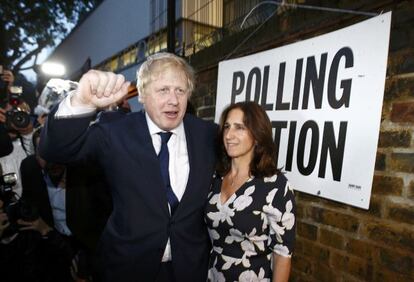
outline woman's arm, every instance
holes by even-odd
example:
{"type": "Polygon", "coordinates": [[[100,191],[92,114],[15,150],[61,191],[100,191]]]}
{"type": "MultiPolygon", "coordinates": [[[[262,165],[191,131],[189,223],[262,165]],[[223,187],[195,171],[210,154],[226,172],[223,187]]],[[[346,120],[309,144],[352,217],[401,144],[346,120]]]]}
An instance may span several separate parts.
{"type": "Polygon", "coordinates": [[[289,278],[291,267],[291,257],[286,257],[273,253],[273,273],[272,282],[286,282],[290,279],[289,278]]]}

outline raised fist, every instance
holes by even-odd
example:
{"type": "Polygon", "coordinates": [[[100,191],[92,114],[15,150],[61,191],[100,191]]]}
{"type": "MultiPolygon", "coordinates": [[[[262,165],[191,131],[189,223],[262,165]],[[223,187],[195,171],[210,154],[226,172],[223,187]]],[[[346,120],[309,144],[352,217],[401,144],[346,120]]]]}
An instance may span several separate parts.
{"type": "Polygon", "coordinates": [[[94,70],[91,70],[82,76],[75,94],[71,99],[71,104],[74,106],[85,106],[93,108],[104,108],[121,100],[128,92],[128,87],[130,82],[126,81],[123,75],[113,73],[94,70]]]}

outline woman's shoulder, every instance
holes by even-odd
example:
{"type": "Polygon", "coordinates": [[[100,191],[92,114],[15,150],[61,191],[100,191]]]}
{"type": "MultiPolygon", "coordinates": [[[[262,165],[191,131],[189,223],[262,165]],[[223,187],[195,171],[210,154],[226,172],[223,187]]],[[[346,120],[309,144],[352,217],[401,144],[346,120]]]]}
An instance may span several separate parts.
{"type": "Polygon", "coordinates": [[[263,177],[263,182],[272,184],[272,186],[276,186],[277,188],[281,188],[286,186],[287,184],[288,186],[288,181],[286,177],[282,172],[280,172],[268,177],[263,177]]]}
{"type": "Polygon", "coordinates": [[[290,198],[295,196],[294,195],[293,189],[287,178],[283,173],[279,172],[271,176],[262,178],[261,181],[262,185],[266,188],[267,191],[273,195],[280,195],[276,197],[286,197],[290,198]]]}

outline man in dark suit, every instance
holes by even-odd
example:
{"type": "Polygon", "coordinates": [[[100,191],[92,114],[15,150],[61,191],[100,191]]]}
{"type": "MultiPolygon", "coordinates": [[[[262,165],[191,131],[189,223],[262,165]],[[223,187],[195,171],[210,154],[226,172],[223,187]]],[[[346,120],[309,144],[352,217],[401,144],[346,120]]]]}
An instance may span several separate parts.
{"type": "Polygon", "coordinates": [[[32,281],[72,281],[71,269],[70,269],[72,261],[79,249],[76,240],[71,235],[65,220],[62,216],[65,212],[63,202],[59,200],[64,197],[65,191],[66,179],[65,166],[59,165],[49,165],[46,169],[46,164],[35,155],[30,155],[22,161],[20,169],[21,173],[23,190],[21,200],[24,206],[22,217],[16,222],[20,224],[18,240],[26,244],[20,243],[18,250],[22,252],[24,258],[19,259],[25,263],[22,270],[27,277],[32,281]]]}
{"type": "Polygon", "coordinates": [[[94,253],[96,250],[96,246],[112,209],[112,202],[105,178],[99,166],[93,162],[82,162],[68,166],[66,182],[66,218],[67,224],[73,235],[87,248],[88,252],[94,253]]]}
{"type": "Polygon", "coordinates": [[[121,75],[91,70],[82,77],[77,90],[70,94],[50,115],[41,139],[41,156],[47,160],[61,163],[86,158],[96,160],[102,168],[110,187],[113,201],[113,210],[102,235],[99,250],[102,260],[103,281],[206,281],[210,244],[203,217],[205,203],[214,169],[216,125],[185,114],[188,100],[194,87],[194,74],[192,68],[182,59],[172,54],[160,53],[150,57],[139,69],[138,80],[139,98],[146,112],[132,113],[110,122],[90,124],[95,110],[112,104],[126,95],[129,84],[121,75]]]}

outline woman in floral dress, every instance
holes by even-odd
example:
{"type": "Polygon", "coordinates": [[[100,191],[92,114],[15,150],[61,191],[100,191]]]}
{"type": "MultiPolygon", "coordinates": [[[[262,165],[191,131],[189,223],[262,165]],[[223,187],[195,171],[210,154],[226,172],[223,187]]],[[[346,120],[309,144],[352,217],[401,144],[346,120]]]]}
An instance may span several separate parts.
{"type": "Polygon", "coordinates": [[[210,258],[209,281],[288,281],[291,265],[291,258],[295,237],[295,204],[293,191],[284,175],[276,168],[275,159],[275,145],[272,139],[272,130],[270,121],[263,109],[254,102],[240,102],[227,107],[221,116],[219,138],[222,156],[219,160],[217,174],[214,179],[206,207],[205,217],[212,244],[212,250],[210,258]]]}

